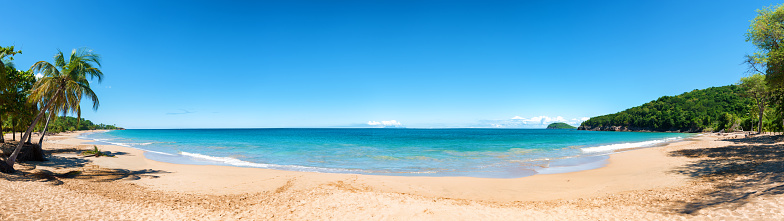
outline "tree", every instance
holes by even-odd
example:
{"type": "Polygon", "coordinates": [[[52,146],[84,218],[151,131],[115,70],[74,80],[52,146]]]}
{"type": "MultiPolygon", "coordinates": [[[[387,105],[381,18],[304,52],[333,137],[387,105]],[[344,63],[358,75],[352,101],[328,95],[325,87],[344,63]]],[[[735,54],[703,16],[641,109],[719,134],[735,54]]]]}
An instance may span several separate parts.
{"type": "MultiPolygon", "coordinates": [[[[27,97],[35,81],[34,77],[30,71],[20,71],[15,69],[12,64],[7,64],[4,79],[5,83],[2,89],[2,109],[11,119],[11,128],[13,132],[18,124],[32,118],[31,114],[29,112],[33,109],[27,102],[27,97]]],[[[14,135],[14,141],[15,139],[15,132],[14,135]]]]}
{"type": "MultiPolygon", "coordinates": [[[[24,134],[21,140],[26,140],[31,134],[33,129],[40,119],[47,111],[60,110],[78,111],[78,105],[74,106],[73,104],[79,104],[80,100],[85,96],[93,101],[93,109],[97,110],[99,103],[97,96],[90,87],[90,83],[88,77],[91,79],[96,78],[99,82],[103,79],[103,74],[98,67],[100,67],[100,55],[94,53],[90,50],[84,49],[74,49],[66,61],[66,57],[60,50],[54,57],[55,65],[45,61],[40,61],[34,64],[31,68],[32,72],[40,73],[44,76],[36,82],[29,97],[30,102],[46,102],[45,106],[41,108],[24,134]],[[58,108],[53,108],[56,104],[58,108]]],[[[13,166],[19,153],[22,148],[23,142],[20,142],[7,160],[5,165],[0,168],[0,172],[4,172],[9,173],[14,171],[13,166]]]]}
{"type": "MultiPolygon", "coordinates": [[[[57,104],[52,105],[51,109],[41,130],[41,135],[38,144],[38,148],[43,148],[43,141],[47,131],[48,126],[50,122],[52,116],[58,113],[63,113],[61,114],[66,115],[70,112],[76,112],[78,117],[77,118],[77,126],[81,120],[81,108],[79,103],[81,99],[71,99],[70,100],[64,99],[59,99],[57,104]]],[[[45,97],[38,101],[41,106],[45,105],[48,101],[52,99],[51,97],[45,97]]]]}
{"type": "Polygon", "coordinates": [[[741,116],[748,116],[749,106],[754,105],[753,98],[743,96],[744,91],[738,84],[720,87],[715,87],[699,90],[695,90],[674,96],[665,96],[639,106],[630,108],[621,112],[600,116],[593,117],[582,123],[583,128],[590,129],[599,129],[603,126],[622,126],[657,131],[676,131],[674,130],[697,132],[708,130],[712,131],[723,129],[727,123],[718,121],[724,117],[724,112],[736,117],[741,116]],[[625,118],[630,118],[627,125],[625,118]]]}
{"type": "Polygon", "coordinates": [[[750,76],[741,78],[740,82],[738,84],[744,91],[743,95],[753,98],[754,102],[755,102],[759,120],[757,129],[758,133],[762,133],[762,122],[765,108],[769,99],[769,91],[765,81],[765,78],[762,74],[756,73],[750,76]]]}
{"type": "MultiPolygon", "coordinates": [[[[752,20],[746,35],[746,41],[751,43],[756,47],[757,51],[752,55],[746,55],[746,59],[745,63],[749,66],[749,71],[764,74],[767,85],[769,90],[778,91],[778,93],[782,92],[784,87],[784,48],[781,47],[784,42],[784,4],[780,5],[772,6],[757,10],[757,16],[752,20]]],[[[784,107],[781,104],[777,107],[784,107]]]]}
{"type": "Polygon", "coordinates": [[[2,120],[3,114],[8,112],[7,107],[8,102],[7,93],[5,93],[11,84],[8,81],[8,75],[10,71],[15,71],[11,62],[13,60],[13,56],[18,53],[21,54],[21,51],[14,51],[14,46],[10,46],[6,47],[0,47],[0,143],[4,143],[4,139],[2,127],[2,120]]]}

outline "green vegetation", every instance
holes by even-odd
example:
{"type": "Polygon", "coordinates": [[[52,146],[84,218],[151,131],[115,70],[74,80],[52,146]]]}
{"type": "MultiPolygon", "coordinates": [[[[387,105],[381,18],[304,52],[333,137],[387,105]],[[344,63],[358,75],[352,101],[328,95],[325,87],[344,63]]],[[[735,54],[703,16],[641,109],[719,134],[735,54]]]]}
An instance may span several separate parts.
{"type": "Polygon", "coordinates": [[[752,43],[757,49],[752,55],[746,55],[745,63],[748,67],[749,76],[741,78],[738,84],[734,85],[697,90],[676,96],[665,96],[641,106],[628,109],[618,113],[594,117],[583,123],[579,129],[606,130],[620,130],[613,127],[625,127],[630,130],[673,131],[717,131],[754,130],[758,132],[769,131],[784,131],[784,46],[784,4],[757,9],[757,16],[752,20],[746,35],[746,41],[752,43]]]}
{"type": "MultiPolygon", "coordinates": [[[[100,69],[100,56],[89,49],[74,49],[68,56],[61,51],[54,55],[54,62],[38,61],[28,71],[17,70],[12,61],[14,56],[22,53],[11,47],[0,47],[0,111],[0,132],[7,128],[14,132],[27,127],[21,138],[19,143],[4,163],[0,163],[0,172],[14,172],[13,166],[25,142],[31,143],[30,137],[35,128],[43,134],[32,152],[41,154],[40,159],[44,159],[41,150],[43,139],[47,131],[54,132],[94,129],[120,129],[112,125],[96,124],[81,118],[81,101],[84,96],[92,101],[92,109],[97,110],[99,103],[97,96],[90,87],[91,80],[96,79],[98,83],[103,79],[103,74],[100,69]],[[75,114],[77,118],[66,116],[70,114],[75,114]],[[35,74],[42,74],[40,78],[36,79],[35,74]]],[[[12,139],[16,139],[15,132],[12,139]]]]}
{"type": "Polygon", "coordinates": [[[594,117],[582,123],[581,127],[592,127],[622,126],[638,130],[667,131],[689,131],[696,132],[706,130],[710,131],[726,129],[731,130],[743,128],[750,128],[751,122],[750,108],[753,104],[752,98],[741,96],[744,92],[740,86],[734,85],[719,87],[713,87],[701,90],[696,90],[675,96],[665,96],[637,107],[634,107],[618,113],[594,117]]]}
{"type": "Polygon", "coordinates": [[[756,109],[757,114],[761,119],[769,115],[776,115],[776,122],[774,128],[766,128],[764,120],[759,120],[762,126],[758,126],[758,130],[767,130],[781,131],[783,121],[781,116],[784,115],[784,50],[781,46],[784,40],[784,9],[784,4],[757,10],[757,16],[752,20],[746,35],[746,41],[751,43],[757,48],[756,52],[751,55],[746,55],[746,60],[745,62],[748,66],[748,72],[754,74],[747,78],[742,79],[742,84],[749,84],[746,88],[747,94],[755,99],[756,109]],[[772,108],[775,113],[769,113],[765,112],[766,107],[772,108]],[[760,77],[755,76],[764,76],[764,84],[760,82],[760,77]]]}
{"type": "MultiPolygon", "coordinates": [[[[99,124],[95,124],[89,120],[82,119],[78,119],[74,117],[66,116],[59,116],[54,118],[53,118],[48,126],[47,132],[57,133],[66,131],[87,130],[112,129],[123,129],[112,125],[99,124]]],[[[43,129],[43,125],[38,125],[35,129],[39,131],[43,129]]]]}
{"type": "MultiPolygon", "coordinates": [[[[758,73],[756,73],[750,76],[741,78],[741,80],[739,84],[742,88],[745,96],[752,98],[754,102],[757,109],[756,114],[758,118],[757,122],[757,133],[761,132],[763,120],[764,112],[766,108],[770,95],[769,90],[765,82],[765,76],[758,73]]],[[[754,130],[751,127],[750,130],[754,130]]],[[[753,128],[754,124],[751,125],[753,128]]]]}
{"type": "Polygon", "coordinates": [[[570,125],[565,123],[559,122],[555,123],[552,123],[547,126],[547,129],[576,129],[576,127],[570,125]]]}
{"type": "Polygon", "coordinates": [[[94,149],[90,150],[86,150],[81,152],[81,156],[82,155],[86,157],[92,156],[96,157],[105,156],[110,156],[100,151],[97,146],[94,145],[94,149]]]}

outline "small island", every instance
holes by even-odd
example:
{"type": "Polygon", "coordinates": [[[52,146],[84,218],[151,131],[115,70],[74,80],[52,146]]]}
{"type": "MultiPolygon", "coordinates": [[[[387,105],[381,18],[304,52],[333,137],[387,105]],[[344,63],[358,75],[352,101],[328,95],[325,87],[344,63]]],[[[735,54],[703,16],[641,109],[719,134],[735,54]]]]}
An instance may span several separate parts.
{"type": "Polygon", "coordinates": [[[555,123],[553,123],[548,125],[546,129],[576,129],[576,127],[570,125],[565,123],[559,122],[555,123]]]}

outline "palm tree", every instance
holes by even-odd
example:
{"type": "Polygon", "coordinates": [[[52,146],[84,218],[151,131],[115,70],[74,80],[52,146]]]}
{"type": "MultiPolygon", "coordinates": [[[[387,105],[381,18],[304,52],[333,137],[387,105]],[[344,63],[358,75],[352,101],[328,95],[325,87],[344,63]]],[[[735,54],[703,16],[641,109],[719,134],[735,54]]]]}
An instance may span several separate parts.
{"type": "MultiPolygon", "coordinates": [[[[43,74],[43,77],[36,82],[30,95],[29,101],[34,102],[46,102],[45,106],[38,113],[31,124],[26,131],[22,138],[23,141],[30,136],[34,127],[45,113],[53,110],[78,112],[81,98],[85,96],[93,101],[93,109],[97,110],[99,103],[97,96],[90,88],[90,83],[87,78],[89,75],[90,79],[97,78],[98,82],[102,81],[103,74],[95,65],[100,66],[100,55],[94,53],[90,50],[84,49],[74,49],[67,61],[64,54],[60,50],[54,57],[55,65],[45,61],[40,61],[34,64],[31,68],[34,72],[43,74]]],[[[20,142],[6,161],[7,164],[0,164],[0,172],[14,172],[13,166],[24,142],[20,142]]]]}
{"type": "MultiPolygon", "coordinates": [[[[42,144],[52,116],[56,116],[58,113],[62,113],[64,117],[70,112],[75,112],[77,115],[77,128],[80,124],[81,114],[80,100],[73,99],[71,100],[59,100],[61,103],[53,104],[51,109],[48,114],[45,122],[41,131],[41,135],[38,144],[38,148],[42,148],[42,144]],[[67,103],[68,101],[73,102],[77,103],[67,103]]],[[[46,98],[39,101],[40,106],[45,105],[50,98],[46,98]]]]}

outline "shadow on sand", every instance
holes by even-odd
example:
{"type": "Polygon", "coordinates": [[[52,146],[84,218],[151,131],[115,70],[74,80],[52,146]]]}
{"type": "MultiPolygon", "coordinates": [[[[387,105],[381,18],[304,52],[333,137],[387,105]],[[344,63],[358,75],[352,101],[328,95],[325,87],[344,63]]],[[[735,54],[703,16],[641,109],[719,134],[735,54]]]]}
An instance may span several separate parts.
{"type": "Polygon", "coordinates": [[[148,169],[138,170],[116,169],[97,168],[91,169],[81,169],[71,170],[67,172],[60,173],[56,173],[46,170],[34,169],[34,166],[26,169],[20,169],[12,174],[0,174],[0,179],[4,179],[8,181],[30,181],[47,182],[54,185],[58,185],[63,184],[62,179],[73,179],[90,181],[95,182],[108,182],[120,180],[137,180],[143,178],[159,178],[157,174],[170,173],[165,171],[148,169]]]}
{"type": "Polygon", "coordinates": [[[675,172],[683,174],[706,181],[714,186],[710,189],[699,193],[689,202],[683,202],[677,206],[676,211],[685,214],[692,214],[702,209],[710,207],[726,206],[731,208],[741,206],[748,202],[751,198],[768,195],[784,194],[784,145],[775,144],[776,137],[766,137],[736,139],[727,139],[736,144],[724,147],[678,150],[670,153],[674,156],[682,156],[700,159],[683,167],[676,169],[675,172]]]}
{"type": "Polygon", "coordinates": [[[723,140],[732,142],[736,144],[773,144],[778,142],[784,139],[784,136],[780,135],[776,136],[760,135],[758,135],[754,136],[748,136],[736,138],[726,139],[723,140]]]}
{"type": "MultiPolygon", "coordinates": [[[[116,169],[101,168],[96,166],[90,166],[89,164],[94,157],[85,157],[78,155],[84,149],[72,148],[64,149],[47,150],[47,161],[30,161],[16,164],[17,172],[10,174],[6,174],[0,173],[0,179],[4,179],[10,181],[32,181],[47,182],[51,184],[58,185],[63,183],[60,179],[72,179],[85,180],[97,182],[107,182],[126,179],[127,180],[137,180],[143,178],[159,178],[156,174],[171,173],[166,171],[148,169],[138,170],[116,169]],[[55,172],[42,169],[38,169],[38,167],[53,168],[55,172]],[[74,154],[70,156],[66,155],[57,156],[60,154],[74,154]]],[[[127,155],[127,152],[107,152],[105,152],[110,157],[120,155],[127,155]]]]}

